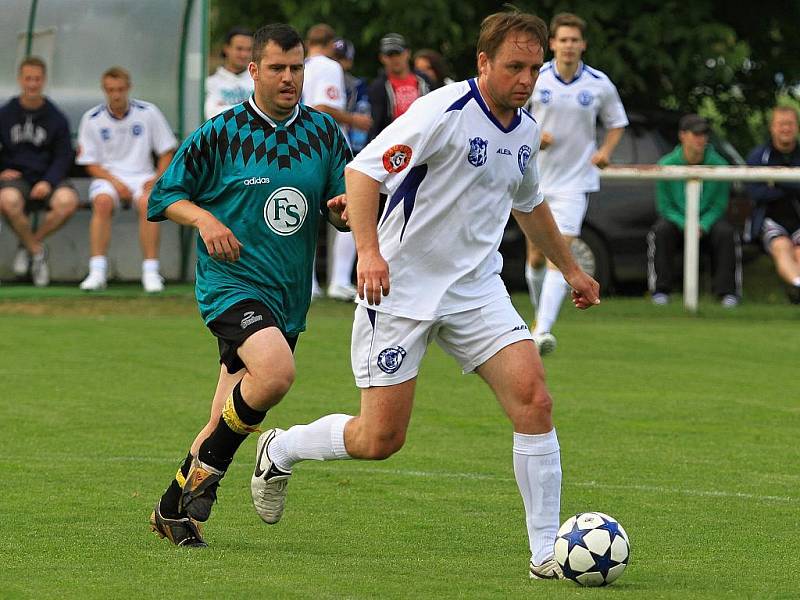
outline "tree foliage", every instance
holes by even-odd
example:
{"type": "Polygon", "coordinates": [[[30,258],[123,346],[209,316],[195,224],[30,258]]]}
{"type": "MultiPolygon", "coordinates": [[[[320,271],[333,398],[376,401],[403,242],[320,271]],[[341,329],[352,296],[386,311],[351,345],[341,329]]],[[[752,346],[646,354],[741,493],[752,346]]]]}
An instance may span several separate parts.
{"type": "MultiPolygon", "coordinates": [[[[655,110],[698,111],[709,116],[743,153],[764,137],[762,116],[780,94],[792,96],[800,86],[800,36],[796,35],[800,16],[800,3],[796,0],[774,0],[761,6],[745,6],[720,0],[602,0],[537,0],[518,0],[515,7],[535,13],[547,21],[560,11],[572,11],[585,19],[588,25],[586,62],[607,73],[617,85],[627,109],[650,112],[655,110]]],[[[377,48],[380,37],[391,30],[404,34],[414,48],[436,48],[450,61],[455,78],[471,77],[475,70],[475,43],[482,17],[503,8],[502,3],[485,0],[458,1],[436,0],[403,3],[391,0],[212,0],[212,42],[218,42],[230,26],[244,24],[256,27],[266,22],[285,21],[303,32],[316,22],[328,22],[339,34],[353,41],[357,49],[355,72],[369,78],[377,73],[377,48]]]]}

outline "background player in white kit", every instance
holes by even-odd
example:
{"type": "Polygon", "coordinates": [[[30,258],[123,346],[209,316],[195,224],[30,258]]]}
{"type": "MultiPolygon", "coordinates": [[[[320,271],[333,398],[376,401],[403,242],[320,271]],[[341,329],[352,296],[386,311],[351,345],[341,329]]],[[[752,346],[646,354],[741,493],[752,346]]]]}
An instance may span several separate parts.
{"type": "Polygon", "coordinates": [[[227,32],[222,52],[224,57],[224,61],[213,74],[206,78],[205,86],[206,96],[204,113],[206,119],[210,119],[235,105],[248,100],[254,89],[253,81],[248,70],[248,66],[252,56],[253,34],[248,28],[236,27],[227,32]]]}
{"type": "Polygon", "coordinates": [[[510,211],[523,229],[563,271],[574,289],[573,300],[578,309],[599,303],[597,283],[576,265],[539,192],[535,158],[540,132],[532,117],[521,108],[531,93],[542,63],[548,29],[538,16],[506,11],[484,19],[478,43],[478,78],[446,86],[417,100],[404,115],[395,120],[352,161],[346,171],[349,222],[357,240],[359,301],[354,322],[351,353],[356,383],[362,390],[360,416],[329,415],[307,425],[265,432],[259,439],[256,470],[251,482],[255,508],[265,522],[277,523],[283,511],[287,482],[294,464],[302,460],[385,459],[403,446],[410,417],[417,373],[429,341],[434,340],[460,363],[464,373],[477,372],[489,385],[514,426],[513,457],[515,476],[524,502],[530,545],[530,573],[532,578],[557,578],[561,575],[552,553],[559,520],[561,472],[559,446],[551,416],[552,401],[545,385],[543,367],[524,321],[515,310],[500,277],[502,261],[498,249],[510,211]],[[380,190],[389,194],[379,226],[376,221],[380,190]]]}
{"type": "Polygon", "coordinates": [[[159,225],[146,220],[148,197],[153,185],[168,166],[178,144],[166,119],[159,109],[151,103],[129,98],[131,83],[129,72],[120,67],[112,67],[103,74],[101,81],[107,103],[96,106],[85,113],[80,122],[78,140],[79,147],[77,163],[86,166],[87,173],[94,178],[90,184],[89,193],[93,211],[90,226],[90,257],[89,274],[80,285],[81,290],[92,291],[105,289],[107,281],[107,252],[111,235],[111,220],[114,210],[119,209],[122,203],[132,204],[139,214],[139,237],[143,254],[142,281],[145,292],[152,293],[163,291],[163,280],[159,272],[159,225]],[[152,154],[157,155],[157,164],[154,169],[152,154]]]}
{"type": "MultiPolygon", "coordinates": [[[[371,125],[372,121],[369,115],[346,111],[346,97],[345,76],[342,66],[332,58],[335,50],[334,43],[336,38],[334,30],[328,24],[317,24],[310,28],[306,37],[308,53],[305,63],[305,80],[302,96],[302,103],[332,116],[346,135],[349,127],[367,131],[371,125]]],[[[338,231],[329,225],[327,234],[332,237],[332,243],[328,245],[332,252],[327,291],[328,297],[340,300],[352,300],[355,295],[355,288],[350,281],[356,254],[352,233],[338,231]]],[[[311,295],[320,296],[318,281],[314,275],[311,295]]]]}
{"type": "MultiPolygon", "coordinates": [[[[587,207],[587,193],[599,190],[598,168],[606,167],[628,121],[616,88],[605,74],[584,64],[580,59],[586,48],[584,21],[572,13],[559,13],[551,20],[549,44],[555,58],[544,65],[534,91],[531,111],[541,126],[542,136],[539,156],[540,188],[568,245],[579,235],[587,207]],[[596,147],[596,123],[599,116],[607,132],[601,147],[596,147]]],[[[556,341],[551,332],[569,285],[553,261],[546,261],[544,253],[529,239],[525,275],[536,317],[533,335],[541,354],[545,355],[555,349],[556,341]]]]}

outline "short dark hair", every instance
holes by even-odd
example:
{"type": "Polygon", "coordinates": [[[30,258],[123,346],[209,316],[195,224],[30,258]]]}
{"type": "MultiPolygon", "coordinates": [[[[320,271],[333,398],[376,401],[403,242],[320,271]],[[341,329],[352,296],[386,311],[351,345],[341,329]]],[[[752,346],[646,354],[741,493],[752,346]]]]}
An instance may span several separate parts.
{"type": "Polygon", "coordinates": [[[563,26],[570,27],[574,27],[580,30],[581,34],[581,37],[585,38],[586,30],[586,23],[583,19],[572,13],[564,12],[555,15],[550,23],[550,37],[555,38],[558,28],[563,26]]]}
{"type": "Polygon", "coordinates": [[[492,60],[497,51],[509,33],[518,31],[530,34],[538,41],[544,50],[547,46],[548,38],[547,27],[543,20],[534,15],[516,10],[510,10],[490,15],[484,19],[481,25],[477,46],[477,54],[484,53],[492,60]]]}
{"type": "Polygon", "coordinates": [[[274,23],[262,27],[257,30],[254,35],[252,55],[252,59],[254,63],[259,64],[262,56],[264,47],[271,41],[277,44],[284,51],[288,51],[301,44],[305,52],[305,46],[301,37],[295,29],[288,25],[280,23],[274,23]]]}
{"type": "Polygon", "coordinates": [[[440,53],[431,49],[420,49],[413,55],[413,59],[422,58],[428,61],[437,78],[439,84],[441,84],[448,75],[448,69],[446,61],[440,53]]]}
{"type": "Polygon", "coordinates": [[[37,56],[26,56],[19,65],[18,70],[20,74],[24,66],[32,66],[41,68],[45,76],[47,72],[46,64],[43,59],[37,56]]]}
{"type": "Polygon", "coordinates": [[[250,37],[254,35],[252,30],[246,27],[236,26],[229,29],[225,36],[224,40],[225,46],[231,43],[232,38],[238,35],[250,37]]]}

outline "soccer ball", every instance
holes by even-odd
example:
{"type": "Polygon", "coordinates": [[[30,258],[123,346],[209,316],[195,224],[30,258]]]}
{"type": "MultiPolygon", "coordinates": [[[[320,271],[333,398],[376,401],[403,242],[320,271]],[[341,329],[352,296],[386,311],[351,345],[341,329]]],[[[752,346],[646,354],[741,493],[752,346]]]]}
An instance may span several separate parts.
{"type": "Polygon", "coordinates": [[[563,523],[557,533],[555,544],[555,557],[566,578],[582,586],[602,586],[610,584],[622,574],[629,562],[630,548],[628,536],[622,526],[613,518],[603,513],[595,512],[587,512],[572,516],[563,523]]]}

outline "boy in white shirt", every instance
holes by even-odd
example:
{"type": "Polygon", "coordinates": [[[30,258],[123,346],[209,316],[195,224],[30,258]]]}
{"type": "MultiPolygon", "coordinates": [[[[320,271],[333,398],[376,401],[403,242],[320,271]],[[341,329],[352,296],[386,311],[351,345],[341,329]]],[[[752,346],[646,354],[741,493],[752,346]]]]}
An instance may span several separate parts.
{"type": "Polygon", "coordinates": [[[226,34],[225,43],[223,49],[224,63],[211,75],[207,77],[206,82],[205,118],[209,119],[248,99],[253,94],[254,84],[248,70],[248,66],[252,56],[253,33],[248,29],[237,27],[232,29],[226,34]]]}
{"type": "MultiPolygon", "coordinates": [[[[587,194],[599,189],[598,168],[606,167],[628,121],[616,88],[605,74],[584,64],[580,59],[587,46],[584,38],[586,23],[572,13],[559,13],[551,20],[549,44],[555,58],[543,66],[532,97],[532,112],[542,128],[542,138],[538,160],[541,190],[568,245],[579,235],[587,207],[587,194]],[[599,149],[596,145],[596,123],[599,116],[608,133],[599,149]]],[[[528,240],[526,269],[525,274],[536,316],[533,335],[542,356],[555,350],[556,341],[551,332],[568,287],[563,276],[551,261],[546,263],[544,253],[528,240]]]]}
{"type": "Polygon", "coordinates": [[[147,203],[151,187],[168,166],[178,144],[166,119],[159,109],[153,104],[129,98],[131,84],[129,72],[120,67],[112,67],[103,74],[101,80],[107,103],[96,106],[85,113],[80,122],[78,139],[79,147],[77,163],[86,166],[87,172],[93,179],[88,190],[93,209],[90,225],[90,257],[89,273],[79,286],[84,291],[95,291],[105,289],[107,282],[107,252],[111,235],[111,220],[114,210],[118,210],[122,204],[133,205],[139,215],[139,236],[143,254],[142,285],[147,293],[161,292],[165,288],[159,270],[159,224],[146,221],[147,203]],[[153,167],[152,154],[157,156],[157,166],[153,167]]]}

